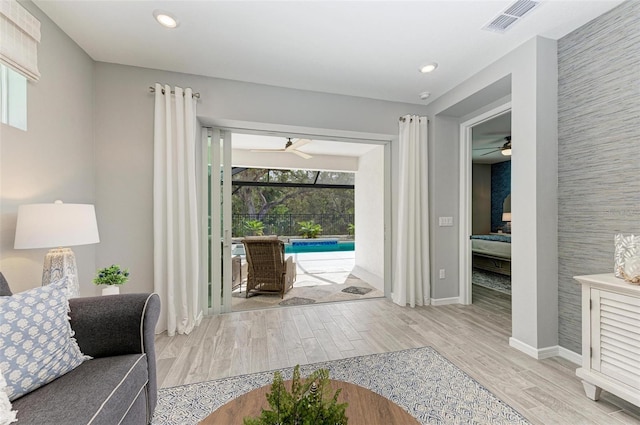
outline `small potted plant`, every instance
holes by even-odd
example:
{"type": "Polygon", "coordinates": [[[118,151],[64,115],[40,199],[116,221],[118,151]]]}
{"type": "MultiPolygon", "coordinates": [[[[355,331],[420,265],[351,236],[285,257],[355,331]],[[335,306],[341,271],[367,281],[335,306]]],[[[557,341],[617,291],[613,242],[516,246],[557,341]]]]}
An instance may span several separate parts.
{"type": "Polygon", "coordinates": [[[271,391],[266,396],[271,409],[263,409],[260,417],[243,417],[243,425],[295,425],[302,424],[325,425],[347,425],[348,421],[346,414],[347,403],[338,403],[339,389],[334,393],[331,388],[328,369],[318,369],[304,380],[300,376],[300,368],[297,364],[294,369],[290,393],[280,372],[275,372],[271,391]]]}
{"type": "Polygon", "coordinates": [[[112,265],[98,270],[94,279],[93,278],[93,283],[97,285],[108,285],[102,289],[102,295],[110,295],[119,294],[119,285],[122,285],[128,281],[129,277],[129,273],[128,269],[123,269],[118,265],[112,265]]]}

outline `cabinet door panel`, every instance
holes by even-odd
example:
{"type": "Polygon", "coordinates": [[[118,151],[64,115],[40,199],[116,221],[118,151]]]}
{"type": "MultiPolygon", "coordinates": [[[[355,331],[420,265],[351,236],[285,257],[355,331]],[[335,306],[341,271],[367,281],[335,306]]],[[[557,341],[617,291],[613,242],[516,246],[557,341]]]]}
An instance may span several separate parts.
{"type": "Polygon", "coordinates": [[[592,290],[592,296],[594,300],[593,306],[592,323],[593,356],[592,363],[593,369],[633,387],[640,389],[640,299],[600,290],[592,290]]]}

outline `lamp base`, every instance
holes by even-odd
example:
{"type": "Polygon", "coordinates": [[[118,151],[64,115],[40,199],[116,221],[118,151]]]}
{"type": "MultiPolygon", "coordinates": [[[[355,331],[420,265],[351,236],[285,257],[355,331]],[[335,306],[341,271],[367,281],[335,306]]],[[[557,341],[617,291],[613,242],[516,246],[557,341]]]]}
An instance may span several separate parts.
{"type": "Polygon", "coordinates": [[[79,283],[77,273],[77,267],[74,252],[69,248],[56,248],[49,250],[45,257],[42,280],[42,286],[55,282],[66,276],[69,278],[69,283],[67,293],[68,298],[74,298],[79,296],[79,283]]]}

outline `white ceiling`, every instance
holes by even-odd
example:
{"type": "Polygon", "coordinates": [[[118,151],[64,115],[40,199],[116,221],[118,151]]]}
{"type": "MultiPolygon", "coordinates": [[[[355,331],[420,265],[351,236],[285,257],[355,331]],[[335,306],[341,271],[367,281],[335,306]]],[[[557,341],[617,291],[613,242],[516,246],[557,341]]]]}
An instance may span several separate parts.
{"type": "MultiPolygon", "coordinates": [[[[506,141],[504,138],[511,135],[511,111],[477,125],[472,128],[472,162],[479,164],[490,164],[507,161],[512,158],[502,155],[499,148],[504,145],[506,141]]],[[[513,141],[514,149],[517,149],[517,142],[513,141]]]]}
{"type": "Polygon", "coordinates": [[[505,0],[443,1],[195,1],[74,1],[34,0],[36,4],[96,61],[100,61],[301,89],[420,104],[427,104],[535,35],[557,39],[619,4],[621,0],[580,1],[576,0],[547,0],[505,34],[482,31],[482,27],[512,3],[505,0]],[[181,21],[178,29],[168,30],[156,23],[152,15],[155,9],[169,11],[181,21]],[[417,67],[432,61],[439,63],[438,69],[430,74],[420,74],[417,67]],[[417,95],[425,90],[431,92],[431,97],[423,102],[417,95]]]}
{"type": "MultiPolygon", "coordinates": [[[[362,143],[352,143],[312,139],[310,143],[300,147],[298,150],[305,153],[313,155],[322,155],[348,157],[359,157],[373,150],[377,145],[362,143]]],[[[232,138],[232,149],[237,150],[266,149],[284,149],[287,142],[287,137],[278,137],[250,134],[233,133],[232,138]]],[[[263,155],[284,155],[297,157],[294,153],[281,153],[260,153],[263,155]]],[[[294,143],[298,138],[291,138],[294,143]]]]}

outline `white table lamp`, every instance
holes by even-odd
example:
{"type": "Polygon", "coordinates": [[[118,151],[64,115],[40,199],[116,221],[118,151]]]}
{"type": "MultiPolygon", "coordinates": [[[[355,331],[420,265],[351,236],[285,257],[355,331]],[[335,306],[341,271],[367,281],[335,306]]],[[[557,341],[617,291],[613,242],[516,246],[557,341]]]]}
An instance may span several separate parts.
{"type": "Polygon", "coordinates": [[[502,217],[502,221],[506,223],[504,228],[506,233],[511,233],[511,226],[512,216],[511,212],[503,212],[502,217]]]}
{"type": "Polygon", "coordinates": [[[65,247],[98,243],[99,237],[94,206],[87,204],[64,204],[61,200],[54,203],[46,204],[32,204],[19,206],[14,247],[16,249],[52,248],[46,255],[44,263],[42,281],[43,286],[69,276],[71,280],[68,290],[69,297],[77,297],[79,293],[79,286],[75,256],[72,250],[65,247]]]}

